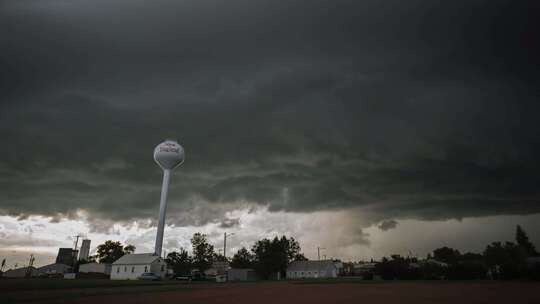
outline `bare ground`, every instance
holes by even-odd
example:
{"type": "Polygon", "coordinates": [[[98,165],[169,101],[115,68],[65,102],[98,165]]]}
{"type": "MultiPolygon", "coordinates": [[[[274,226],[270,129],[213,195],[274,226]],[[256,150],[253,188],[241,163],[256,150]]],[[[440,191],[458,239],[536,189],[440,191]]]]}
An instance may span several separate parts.
{"type": "Polygon", "coordinates": [[[339,283],[264,282],[260,283],[246,283],[212,284],[137,286],[127,287],[56,290],[43,290],[27,291],[17,297],[7,297],[11,303],[31,301],[33,303],[70,303],[93,304],[120,303],[124,304],[135,303],[183,303],[204,304],[233,303],[266,304],[293,303],[297,304],[340,303],[413,303],[417,304],[428,303],[540,303],[540,283],[528,282],[392,282],[370,283],[339,283]]]}

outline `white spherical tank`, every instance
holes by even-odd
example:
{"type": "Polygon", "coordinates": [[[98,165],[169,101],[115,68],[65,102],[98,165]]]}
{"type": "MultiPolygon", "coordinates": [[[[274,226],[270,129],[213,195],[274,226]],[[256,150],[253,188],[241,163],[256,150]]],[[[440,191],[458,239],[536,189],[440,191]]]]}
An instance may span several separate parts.
{"type": "Polygon", "coordinates": [[[165,140],[156,147],[154,151],[154,158],[157,164],[164,170],[171,170],[182,164],[184,160],[184,151],[183,147],[178,144],[176,140],[165,140]]]}

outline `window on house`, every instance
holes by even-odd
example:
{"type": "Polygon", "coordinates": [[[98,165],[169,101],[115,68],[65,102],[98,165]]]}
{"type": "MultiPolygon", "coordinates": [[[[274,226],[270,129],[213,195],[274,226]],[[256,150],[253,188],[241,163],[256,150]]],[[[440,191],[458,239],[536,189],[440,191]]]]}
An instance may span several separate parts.
{"type": "Polygon", "coordinates": [[[131,272],[134,273],[135,268],[136,267],[132,266],[131,272]]]}
{"type": "Polygon", "coordinates": [[[121,272],[120,271],[120,267],[118,265],[117,269],[117,273],[121,272]]]}
{"type": "Polygon", "coordinates": [[[147,266],[145,266],[144,271],[146,274],[147,270],[147,266]]]}
{"type": "Polygon", "coordinates": [[[127,266],[124,267],[124,272],[127,272],[127,266]]]}

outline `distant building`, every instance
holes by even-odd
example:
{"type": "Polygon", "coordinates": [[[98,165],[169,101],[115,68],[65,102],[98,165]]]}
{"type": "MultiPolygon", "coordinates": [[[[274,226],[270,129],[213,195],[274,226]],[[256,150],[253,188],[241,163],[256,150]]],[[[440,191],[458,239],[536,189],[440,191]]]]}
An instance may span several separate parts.
{"type": "Polygon", "coordinates": [[[333,278],[337,277],[338,273],[338,269],[333,261],[329,260],[325,260],[321,261],[294,261],[288,265],[286,274],[288,279],[314,278],[333,278]]]}
{"type": "Polygon", "coordinates": [[[82,241],[82,243],[78,259],[79,261],[81,260],[85,260],[87,261],[89,257],[90,247],[91,240],[86,239],[82,241]]]}
{"type": "Polygon", "coordinates": [[[110,275],[111,273],[111,264],[99,263],[88,263],[86,264],[80,264],[79,269],[79,273],[100,273],[110,275]]]}
{"type": "Polygon", "coordinates": [[[59,248],[58,254],[56,259],[56,263],[60,264],[64,264],[69,266],[73,266],[75,259],[76,261],[78,251],[71,248],[59,248]]]}
{"type": "Polygon", "coordinates": [[[16,278],[35,277],[39,275],[38,271],[35,267],[31,266],[29,267],[23,267],[14,269],[10,269],[4,272],[2,276],[5,278],[16,278]]]}
{"type": "Polygon", "coordinates": [[[355,276],[363,276],[371,274],[374,274],[376,265],[376,263],[372,262],[367,262],[365,263],[354,263],[353,265],[352,274],[355,276]]]}
{"type": "Polygon", "coordinates": [[[72,272],[72,267],[68,265],[59,263],[53,263],[55,264],[51,264],[43,266],[38,268],[39,273],[45,275],[49,275],[62,274],[72,272]]]}
{"type": "Polygon", "coordinates": [[[110,280],[136,280],[142,273],[150,272],[162,277],[163,279],[166,275],[167,271],[166,263],[164,259],[152,253],[147,253],[143,254],[126,254],[112,264],[110,280]]]}
{"type": "Polygon", "coordinates": [[[257,276],[255,271],[254,269],[244,268],[232,268],[227,270],[227,277],[228,281],[253,281],[257,280],[257,276]]]}
{"type": "Polygon", "coordinates": [[[229,264],[229,262],[225,261],[217,261],[219,262],[214,262],[210,268],[204,271],[204,272],[206,276],[212,276],[221,275],[225,274],[230,267],[229,264]]]}

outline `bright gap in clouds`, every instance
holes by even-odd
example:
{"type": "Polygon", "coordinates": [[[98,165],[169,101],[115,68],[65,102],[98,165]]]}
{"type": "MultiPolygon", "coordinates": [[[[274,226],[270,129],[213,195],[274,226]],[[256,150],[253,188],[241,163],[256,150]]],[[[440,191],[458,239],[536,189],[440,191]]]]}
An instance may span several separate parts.
{"type": "MultiPolygon", "coordinates": [[[[538,244],[540,239],[536,231],[540,231],[540,215],[518,216],[499,216],[440,221],[398,220],[394,228],[382,230],[375,224],[370,224],[362,218],[362,213],[354,210],[340,211],[324,211],[309,213],[271,212],[265,207],[235,210],[226,214],[233,226],[224,228],[221,223],[210,223],[203,226],[189,226],[183,227],[167,226],[165,231],[164,248],[165,252],[186,248],[190,250],[190,239],[194,232],[205,232],[218,253],[223,247],[223,232],[236,233],[228,239],[227,255],[230,257],[243,246],[250,248],[256,240],[284,235],[296,238],[300,243],[303,252],[308,258],[317,259],[317,246],[325,248],[322,252],[328,258],[338,258],[345,260],[377,259],[391,254],[414,255],[422,257],[435,248],[448,245],[463,251],[482,252],[486,245],[493,241],[512,241],[515,225],[520,224],[528,231],[532,241],[538,244]]],[[[27,263],[29,255],[33,253],[36,257],[35,265],[39,266],[53,263],[59,247],[73,247],[73,235],[81,234],[92,240],[91,247],[91,254],[95,253],[96,246],[109,239],[135,245],[138,253],[153,251],[156,230],[148,222],[140,221],[124,225],[114,224],[107,230],[96,231],[86,219],[72,220],[67,219],[51,223],[48,218],[36,216],[23,219],[7,216],[0,216],[0,258],[6,258],[8,268],[12,268],[16,263],[20,266],[27,263]]]]}

